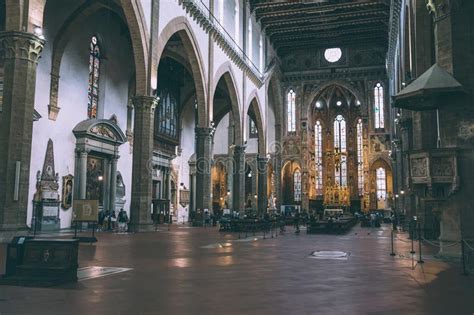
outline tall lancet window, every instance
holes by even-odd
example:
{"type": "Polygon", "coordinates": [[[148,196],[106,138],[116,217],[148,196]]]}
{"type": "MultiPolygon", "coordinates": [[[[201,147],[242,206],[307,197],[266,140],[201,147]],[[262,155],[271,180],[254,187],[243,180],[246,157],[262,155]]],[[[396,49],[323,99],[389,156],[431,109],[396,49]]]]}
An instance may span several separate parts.
{"type": "Polygon", "coordinates": [[[363,128],[362,119],[359,119],[357,123],[357,156],[358,178],[358,192],[361,197],[364,193],[364,182],[363,155],[363,128]]]}
{"type": "Polygon", "coordinates": [[[316,195],[323,195],[323,163],[322,159],[323,157],[322,134],[322,126],[320,121],[318,119],[315,126],[315,163],[316,177],[315,181],[316,189],[316,195]]]}
{"type": "Polygon", "coordinates": [[[287,95],[287,130],[289,133],[296,132],[296,107],[295,103],[296,99],[296,94],[293,89],[290,89],[290,90],[287,95]]]}
{"type": "Polygon", "coordinates": [[[252,21],[249,17],[248,22],[248,48],[247,55],[250,60],[253,61],[252,59],[253,51],[253,32],[252,25],[252,21]]]}
{"type": "Polygon", "coordinates": [[[219,23],[223,26],[224,22],[224,0],[218,0],[218,19],[219,23]]]}
{"type": "Polygon", "coordinates": [[[302,185],[301,184],[301,173],[299,169],[297,169],[294,173],[294,196],[294,201],[296,202],[300,202],[301,200],[302,185]]]}
{"type": "Polygon", "coordinates": [[[101,56],[97,36],[92,36],[90,44],[89,70],[88,104],[88,119],[97,118],[98,103],[99,93],[99,86],[100,64],[100,60],[101,56]]]}
{"type": "Polygon", "coordinates": [[[387,192],[386,177],[386,173],[385,168],[381,167],[377,169],[376,170],[376,181],[377,195],[377,199],[380,200],[386,200],[387,192]]]}
{"type": "Polygon", "coordinates": [[[335,183],[340,186],[347,186],[347,168],[346,145],[346,121],[342,115],[337,115],[337,116],[334,122],[334,138],[335,160],[335,183]]]}
{"type": "Polygon", "coordinates": [[[384,127],[384,91],[383,87],[381,83],[377,83],[374,89],[374,104],[375,128],[378,129],[383,129],[384,127]]]}
{"type": "Polygon", "coordinates": [[[237,0],[235,0],[234,16],[235,28],[235,38],[234,38],[237,45],[240,45],[240,16],[239,1],[237,0]]]}

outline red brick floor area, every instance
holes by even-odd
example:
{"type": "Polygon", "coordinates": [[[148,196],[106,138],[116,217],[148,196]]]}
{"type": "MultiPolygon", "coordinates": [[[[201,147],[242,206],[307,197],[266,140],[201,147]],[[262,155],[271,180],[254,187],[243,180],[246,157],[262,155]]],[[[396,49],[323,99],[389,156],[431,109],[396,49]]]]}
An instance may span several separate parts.
{"type": "Polygon", "coordinates": [[[356,227],[348,235],[307,235],[304,230],[297,236],[290,227],[286,234],[275,238],[262,239],[259,233],[257,240],[232,242],[239,235],[221,234],[214,229],[190,228],[175,225],[168,231],[123,235],[104,233],[98,235],[99,241],[96,245],[80,244],[80,267],[95,266],[133,268],[133,270],[53,288],[39,288],[0,286],[0,314],[7,314],[469,314],[474,314],[474,275],[464,277],[459,263],[448,263],[433,258],[434,248],[423,248],[428,254],[423,265],[417,265],[413,271],[409,252],[411,247],[404,233],[395,242],[396,257],[390,257],[390,227],[372,230],[356,227]],[[349,260],[323,260],[309,258],[310,253],[319,250],[350,251],[349,260]]]}

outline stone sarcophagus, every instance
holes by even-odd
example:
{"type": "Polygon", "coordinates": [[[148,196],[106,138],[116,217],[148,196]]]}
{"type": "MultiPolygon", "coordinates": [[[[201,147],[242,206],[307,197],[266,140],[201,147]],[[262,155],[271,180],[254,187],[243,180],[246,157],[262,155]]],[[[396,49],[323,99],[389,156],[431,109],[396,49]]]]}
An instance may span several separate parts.
{"type": "Polygon", "coordinates": [[[410,174],[411,182],[415,187],[420,188],[425,192],[426,197],[431,197],[437,199],[446,199],[453,194],[459,189],[459,177],[457,165],[457,152],[453,149],[434,149],[427,151],[413,151],[409,153],[410,165],[410,174]]]}

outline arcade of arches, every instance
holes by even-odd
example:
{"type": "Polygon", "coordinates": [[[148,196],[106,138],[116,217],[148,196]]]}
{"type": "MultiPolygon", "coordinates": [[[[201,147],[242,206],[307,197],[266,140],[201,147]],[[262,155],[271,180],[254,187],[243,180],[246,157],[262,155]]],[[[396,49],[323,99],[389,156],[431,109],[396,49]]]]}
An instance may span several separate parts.
{"type": "MultiPolygon", "coordinates": [[[[473,232],[474,217],[469,207],[473,154],[473,114],[470,106],[473,66],[465,51],[471,51],[474,39],[463,27],[473,29],[468,14],[474,9],[470,1],[430,0],[426,10],[425,0],[403,1],[291,1],[280,6],[270,1],[212,0],[208,1],[46,0],[0,1],[0,8],[0,207],[0,230],[4,240],[28,228],[55,230],[70,228],[76,200],[96,200],[100,211],[111,212],[124,209],[130,218],[130,229],[137,232],[153,229],[154,220],[183,223],[202,220],[205,211],[218,216],[230,213],[261,216],[267,213],[321,212],[325,207],[336,207],[352,213],[379,210],[419,217],[430,237],[449,242],[473,232]],[[305,9],[315,22],[314,26],[297,21],[305,9]],[[337,32],[323,7],[331,5],[338,28],[337,32]],[[357,8],[357,19],[350,21],[348,12],[357,8]]],[[[457,255],[459,248],[445,248],[443,253],[457,255]]]]}

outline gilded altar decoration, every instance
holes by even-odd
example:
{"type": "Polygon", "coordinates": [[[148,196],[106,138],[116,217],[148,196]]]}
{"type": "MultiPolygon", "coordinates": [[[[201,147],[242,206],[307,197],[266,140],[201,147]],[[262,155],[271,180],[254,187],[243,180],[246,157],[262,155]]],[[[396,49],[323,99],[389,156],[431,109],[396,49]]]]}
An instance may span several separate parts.
{"type": "Polygon", "coordinates": [[[70,173],[69,175],[65,176],[62,177],[62,193],[61,204],[61,208],[65,210],[69,209],[72,205],[73,195],[73,177],[70,173]]]}
{"type": "Polygon", "coordinates": [[[335,184],[336,185],[331,185],[327,186],[325,191],[323,203],[326,206],[343,206],[347,207],[350,206],[350,193],[348,187],[335,184]]]}

